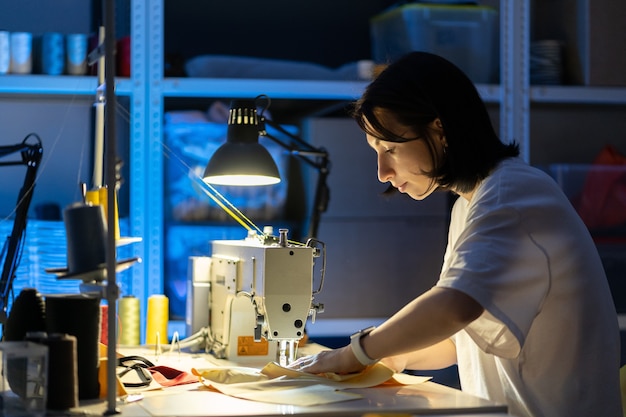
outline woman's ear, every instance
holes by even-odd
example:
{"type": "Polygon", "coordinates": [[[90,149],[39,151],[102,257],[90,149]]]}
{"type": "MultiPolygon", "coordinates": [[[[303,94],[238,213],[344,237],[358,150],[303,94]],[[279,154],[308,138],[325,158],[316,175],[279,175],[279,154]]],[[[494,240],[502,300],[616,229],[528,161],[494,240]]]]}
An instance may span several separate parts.
{"type": "Polygon", "coordinates": [[[441,120],[437,117],[432,123],[438,131],[440,140],[443,147],[445,148],[448,146],[443,127],[441,120]]]}

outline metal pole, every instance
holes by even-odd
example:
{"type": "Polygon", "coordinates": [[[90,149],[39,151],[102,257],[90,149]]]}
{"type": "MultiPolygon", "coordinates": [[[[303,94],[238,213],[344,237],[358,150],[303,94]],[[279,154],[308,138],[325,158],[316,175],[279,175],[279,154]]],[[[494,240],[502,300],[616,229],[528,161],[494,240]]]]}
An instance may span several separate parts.
{"type": "Polygon", "coordinates": [[[118,296],[118,290],[116,280],[116,185],[116,151],[117,147],[115,119],[116,115],[115,80],[115,43],[116,39],[115,30],[115,0],[106,0],[104,7],[105,44],[105,87],[106,91],[105,130],[106,181],[107,187],[107,270],[107,277],[106,296],[108,304],[108,338],[107,361],[107,409],[105,414],[115,414],[120,412],[116,406],[117,395],[116,364],[116,352],[117,342],[116,327],[116,304],[118,296]]]}

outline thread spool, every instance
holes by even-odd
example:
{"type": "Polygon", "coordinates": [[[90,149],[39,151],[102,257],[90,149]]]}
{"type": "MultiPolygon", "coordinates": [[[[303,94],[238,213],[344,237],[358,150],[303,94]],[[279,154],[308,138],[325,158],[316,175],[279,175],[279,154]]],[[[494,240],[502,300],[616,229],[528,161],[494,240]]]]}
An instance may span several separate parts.
{"type": "Polygon", "coordinates": [[[26,340],[41,344],[48,346],[48,369],[47,392],[46,408],[52,410],[65,410],[79,406],[78,394],[77,337],[66,334],[56,333],[47,334],[44,332],[27,333],[26,340]]]}
{"type": "Polygon", "coordinates": [[[79,399],[94,399],[99,398],[99,388],[98,372],[100,359],[99,354],[100,316],[100,298],[90,297],[83,294],[71,294],[67,295],[47,295],[45,300],[46,310],[46,327],[48,333],[64,333],[77,337],[78,389],[79,399]]]}
{"type": "Polygon", "coordinates": [[[146,344],[151,345],[159,343],[167,343],[168,336],[167,333],[169,310],[169,299],[164,295],[153,295],[148,298],[147,319],[146,344]]]}
{"type": "Polygon", "coordinates": [[[10,32],[6,31],[0,31],[0,74],[8,74],[10,67],[10,32]]]}
{"type": "Polygon", "coordinates": [[[92,277],[97,280],[104,279],[104,268],[102,268],[106,261],[106,246],[107,226],[103,208],[99,206],[88,206],[80,204],[73,204],[65,209],[63,214],[67,239],[67,254],[68,270],[69,274],[83,274],[96,272],[98,276],[92,277]]]}
{"type": "Polygon", "coordinates": [[[78,33],[66,35],[66,69],[68,74],[73,75],[84,75],[87,70],[87,50],[88,38],[86,34],[78,33]]]}
{"type": "Polygon", "coordinates": [[[139,299],[133,296],[125,296],[120,299],[118,309],[120,324],[120,329],[119,342],[121,345],[136,346],[140,344],[140,306],[139,299]]]}
{"type": "Polygon", "coordinates": [[[41,70],[43,74],[52,75],[60,75],[64,73],[65,67],[65,43],[63,34],[55,32],[47,32],[42,35],[41,42],[41,55],[40,59],[41,63],[41,70]]]}
{"type": "Polygon", "coordinates": [[[24,288],[14,301],[3,331],[3,340],[8,341],[22,341],[29,332],[44,332],[46,328],[45,313],[45,306],[43,298],[39,292],[33,288],[24,288]]]}
{"type": "Polygon", "coordinates": [[[131,38],[129,35],[118,40],[116,45],[117,47],[117,56],[116,54],[117,62],[117,75],[123,77],[130,77],[131,73],[131,38]]]}
{"type": "MultiPolygon", "coordinates": [[[[107,187],[101,187],[97,189],[87,191],[85,198],[86,202],[93,206],[97,205],[102,206],[104,213],[104,218],[108,220],[108,191],[107,187]]],[[[114,209],[114,225],[115,229],[114,231],[116,240],[120,239],[119,217],[118,210],[117,201],[117,197],[115,194],[114,209]]]]}
{"type": "Polygon", "coordinates": [[[32,71],[32,34],[28,32],[12,32],[10,35],[10,72],[16,74],[30,74],[32,71]]]}
{"type": "Polygon", "coordinates": [[[101,304],[100,307],[101,314],[100,337],[100,342],[105,345],[108,345],[108,325],[109,327],[108,318],[108,305],[101,304]]]}

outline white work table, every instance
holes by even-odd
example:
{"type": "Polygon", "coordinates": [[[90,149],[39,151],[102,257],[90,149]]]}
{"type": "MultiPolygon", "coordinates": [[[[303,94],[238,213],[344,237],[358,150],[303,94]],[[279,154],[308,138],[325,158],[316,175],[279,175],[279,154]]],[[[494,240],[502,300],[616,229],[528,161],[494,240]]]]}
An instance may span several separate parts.
{"type": "MultiPolygon", "coordinates": [[[[239,399],[194,386],[169,388],[160,393],[154,393],[137,402],[120,406],[121,416],[145,417],[162,416],[194,416],[199,417],[228,416],[249,416],[262,417],[291,415],[298,416],[361,416],[367,413],[403,413],[411,415],[461,415],[499,417],[506,416],[505,408],[470,396],[459,391],[436,384],[429,382],[417,386],[386,388],[381,387],[353,390],[365,396],[361,399],[308,407],[270,404],[239,399]]],[[[96,408],[89,406],[89,410],[102,413],[107,407],[100,403],[96,408]]]]}
{"type": "MultiPolygon", "coordinates": [[[[455,389],[431,382],[426,382],[414,385],[388,386],[360,389],[350,389],[345,391],[361,394],[361,398],[327,404],[311,406],[299,406],[284,404],[276,404],[240,399],[213,391],[198,382],[190,384],[144,392],[141,400],[118,405],[119,416],[146,417],[180,417],[249,416],[262,417],[291,415],[304,417],[315,416],[362,416],[368,413],[397,413],[403,415],[433,415],[444,416],[461,415],[479,417],[507,417],[505,405],[497,404],[472,396],[455,389]]],[[[223,366],[227,362],[216,360],[213,356],[205,354],[179,354],[170,352],[157,357],[155,364],[163,365],[187,372],[193,367],[198,369],[218,365],[223,366]]],[[[73,415],[78,411],[83,415],[103,415],[108,409],[108,403],[104,401],[92,401],[87,403],[82,402],[79,410],[71,410],[73,415]]],[[[122,352],[126,355],[141,355],[154,361],[153,350],[142,349],[122,352]]]]}

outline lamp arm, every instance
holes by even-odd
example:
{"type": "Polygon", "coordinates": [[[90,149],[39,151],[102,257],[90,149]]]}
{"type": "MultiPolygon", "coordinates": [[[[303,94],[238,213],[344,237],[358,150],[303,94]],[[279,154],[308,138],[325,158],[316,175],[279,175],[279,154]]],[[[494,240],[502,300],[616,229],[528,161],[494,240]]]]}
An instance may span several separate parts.
{"type": "MultiPolygon", "coordinates": [[[[301,138],[293,134],[287,130],[279,124],[271,120],[264,117],[265,116],[259,116],[260,130],[260,136],[269,136],[265,128],[265,123],[283,134],[288,137],[302,147],[302,151],[312,152],[314,153],[323,151],[313,146],[301,138]]],[[[290,147],[285,146],[289,149],[290,147]]]]}
{"type": "Polygon", "coordinates": [[[309,230],[308,234],[310,238],[316,238],[317,236],[321,214],[325,212],[327,209],[330,198],[330,191],[327,183],[327,179],[329,172],[329,167],[328,169],[329,161],[327,157],[322,159],[322,162],[318,169],[318,176],[313,205],[313,209],[311,215],[311,220],[309,226],[309,230]]]}
{"type": "MultiPolygon", "coordinates": [[[[318,229],[321,216],[327,209],[330,198],[330,191],[327,183],[327,179],[330,169],[330,165],[328,152],[322,148],[316,148],[308,143],[279,126],[277,129],[299,144],[305,145],[305,150],[296,149],[283,141],[267,133],[264,127],[260,130],[260,135],[265,136],[289,151],[290,153],[317,170],[318,174],[313,203],[313,208],[311,214],[311,219],[308,226],[308,238],[317,238],[318,229]]],[[[270,125],[274,126],[273,121],[270,125]]],[[[263,119],[267,122],[269,120],[263,119]]]]}
{"type": "Polygon", "coordinates": [[[15,217],[11,234],[8,238],[8,246],[2,249],[3,255],[6,250],[0,283],[0,323],[5,323],[7,318],[7,310],[9,295],[12,289],[13,282],[19,261],[20,248],[23,241],[24,233],[26,229],[28,211],[32,199],[36,178],[36,173],[40,164],[43,154],[43,149],[40,138],[34,134],[29,134],[21,144],[0,147],[0,158],[20,151],[21,155],[21,161],[0,162],[0,166],[22,165],[26,165],[27,169],[22,188],[20,190],[16,204],[15,217]],[[27,144],[26,141],[30,136],[35,136],[37,140],[37,144],[27,144]]]}
{"type": "Polygon", "coordinates": [[[315,151],[297,149],[272,135],[266,132],[260,134],[271,140],[287,150],[291,155],[295,156],[315,169],[320,170],[323,166],[328,164],[328,153],[324,149],[314,150],[315,151]],[[311,158],[313,157],[317,157],[317,160],[311,158]]]}

